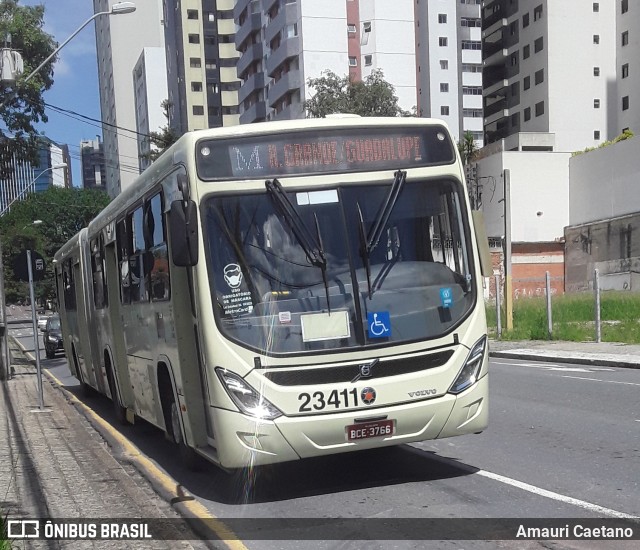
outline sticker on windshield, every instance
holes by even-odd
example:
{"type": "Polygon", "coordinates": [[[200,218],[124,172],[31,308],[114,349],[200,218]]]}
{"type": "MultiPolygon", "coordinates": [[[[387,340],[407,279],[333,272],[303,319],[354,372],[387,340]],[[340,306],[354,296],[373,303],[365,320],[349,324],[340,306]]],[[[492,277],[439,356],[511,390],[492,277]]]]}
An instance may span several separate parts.
{"type": "Polygon", "coordinates": [[[387,338],[391,336],[391,330],[390,315],[388,311],[382,311],[378,312],[371,312],[367,314],[368,332],[369,338],[387,338]]]}
{"type": "Polygon", "coordinates": [[[223,311],[224,315],[236,315],[250,313],[254,310],[250,292],[241,290],[243,276],[241,268],[238,264],[232,263],[226,265],[223,272],[225,280],[232,292],[221,297],[223,311]]]}
{"type": "Polygon", "coordinates": [[[232,263],[225,266],[224,271],[224,278],[227,283],[231,289],[236,289],[240,287],[242,283],[242,278],[243,274],[239,265],[234,263],[232,263]]]}
{"type": "Polygon", "coordinates": [[[440,291],[441,306],[446,309],[451,307],[453,304],[453,296],[451,288],[441,288],[440,291]]]}

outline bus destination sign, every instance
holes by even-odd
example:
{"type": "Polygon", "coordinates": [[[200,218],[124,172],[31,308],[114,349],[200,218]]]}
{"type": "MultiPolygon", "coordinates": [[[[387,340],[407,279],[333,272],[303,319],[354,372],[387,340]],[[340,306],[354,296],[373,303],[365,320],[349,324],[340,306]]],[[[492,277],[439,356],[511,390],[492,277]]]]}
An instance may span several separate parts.
{"type": "Polygon", "coordinates": [[[447,164],[455,162],[455,154],[448,135],[441,127],[396,127],[383,130],[366,128],[348,128],[339,133],[322,131],[289,133],[278,136],[260,136],[229,140],[203,140],[198,145],[198,174],[203,179],[250,179],[291,175],[311,175],[315,173],[354,172],[377,170],[391,170],[447,164]]]}

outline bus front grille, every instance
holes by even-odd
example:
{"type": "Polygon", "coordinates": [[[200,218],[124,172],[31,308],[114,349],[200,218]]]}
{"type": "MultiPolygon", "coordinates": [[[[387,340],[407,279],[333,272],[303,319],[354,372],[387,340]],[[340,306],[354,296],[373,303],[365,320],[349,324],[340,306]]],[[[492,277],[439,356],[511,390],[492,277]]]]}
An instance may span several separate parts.
{"type": "MultiPolygon", "coordinates": [[[[327,365],[321,368],[315,367],[295,367],[280,371],[267,371],[262,374],[277,385],[285,386],[312,385],[351,382],[361,374],[361,365],[368,362],[358,364],[344,365],[327,365]]],[[[435,353],[415,357],[380,360],[371,370],[370,375],[366,377],[367,380],[423,371],[444,365],[453,354],[453,350],[446,350],[435,353]]]]}

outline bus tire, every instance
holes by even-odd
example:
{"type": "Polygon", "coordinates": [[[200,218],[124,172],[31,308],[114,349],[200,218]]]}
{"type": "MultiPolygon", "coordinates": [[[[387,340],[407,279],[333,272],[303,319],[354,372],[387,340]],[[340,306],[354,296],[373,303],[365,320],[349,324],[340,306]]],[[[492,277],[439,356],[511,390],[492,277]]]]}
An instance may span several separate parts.
{"type": "Polygon", "coordinates": [[[108,355],[105,355],[105,366],[114,412],[118,423],[122,425],[127,425],[128,423],[126,416],[126,408],[122,406],[119,399],[111,362],[108,355]]]}
{"type": "Polygon", "coordinates": [[[162,395],[162,406],[166,429],[167,438],[177,446],[180,462],[192,471],[198,471],[202,469],[202,458],[190,447],[183,440],[182,434],[179,408],[165,367],[161,373],[166,376],[159,375],[159,383],[162,395]]]}
{"type": "Polygon", "coordinates": [[[75,346],[72,346],[72,355],[77,376],[80,383],[81,390],[81,394],[85,397],[91,397],[93,392],[91,386],[84,382],[82,372],[79,366],[79,360],[78,362],[75,346]]]}

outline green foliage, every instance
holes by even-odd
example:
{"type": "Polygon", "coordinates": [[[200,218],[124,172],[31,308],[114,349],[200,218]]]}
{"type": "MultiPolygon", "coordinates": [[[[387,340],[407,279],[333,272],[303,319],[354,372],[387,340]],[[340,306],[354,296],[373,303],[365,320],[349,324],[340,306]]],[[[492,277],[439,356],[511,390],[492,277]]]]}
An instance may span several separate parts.
{"type": "Polygon", "coordinates": [[[140,157],[154,162],[163,152],[179,139],[180,136],[169,126],[170,112],[172,105],[168,100],[163,100],[161,103],[163,114],[167,120],[167,124],[157,132],[150,132],[149,138],[152,148],[150,152],[140,157]]]}
{"type": "Polygon", "coordinates": [[[335,113],[345,113],[356,114],[364,117],[379,116],[412,116],[412,114],[400,108],[394,87],[385,80],[382,70],[375,70],[362,81],[351,81],[348,76],[339,77],[331,71],[327,70],[318,78],[308,78],[307,85],[314,90],[314,96],[303,104],[308,117],[315,118],[322,118],[335,113]]]}
{"type": "MultiPolygon", "coordinates": [[[[0,118],[3,124],[0,128],[0,176],[6,176],[11,166],[10,161],[14,155],[33,164],[37,164],[37,133],[33,124],[47,121],[42,93],[53,85],[53,59],[25,85],[19,79],[13,84],[0,83],[0,118]]],[[[19,6],[17,0],[0,0],[0,40],[4,46],[10,37],[10,49],[20,52],[23,59],[24,70],[22,80],[32,73],[57,47],[53,37],[43,31],[44,6],[19,6]]]]}
{"type": "Polygon", "coordinates": [[[473,161],[478,152],[475,140],[472,133],[468,130],[464,135],[458,142],[458,150],[461,158],[462,164],[466,166],[469,162],[473,161]]]}
{"type": "Polygon", "coordinates": [[[36,284],[36,299],[41,302],[50,299],[55,299],[56,294],[53,276],[53,257],[59,248],[81,229],[87,225],[109,202],[109,197],[101,190],[72,189],[52,187],[43,192],[30,194],[25,200],[17,202],[11,207],[11,211],[0,218],[0,232],[5,270],[5,290],[7,304],[28,298],[28,284],[16,280],[13,271],[13,259],[23,251],[29,249],[40,253],[46,261],[46,275],[44,280],[36,284]],[[42,220],[40,224],[34,225],[34,220],[42,220]]]}
{"type": "Polygon", "coordinates": [[[576,156],[585,153],[598,149],[603,148],[627,139],[633,138],[634,134],[630,129],[625,130],[615,138],[613,140],[609,140],[602,143],[596,147],[588,147],[581,151],[576,151],[572,153],[572,156],[576,156]]]}
{"type": "MultiPolygon", "coordinates": [[[[578,293],[552,297],[553,340],[570,341],[593,341],[595,337],[595,301],[592,293],[578,293]]],[[[640,294],[627,292],[603,291],[601,295],[601,333],[602,341],[630,343],[640,344],[640,294]]],[[[504,325],[502,336],[504,340],[544,340],[548,338],[547,329],[546,298],[541,297],[515,299],[513,314],[513,330],[506,332],[504,325]]],[[[495,307],[487,306],[487,320],[490,330],[495,331],[496,323],[495,307]]],[[[503,326],[506,318],[503,306],[501,317],[503,326]]]]}

